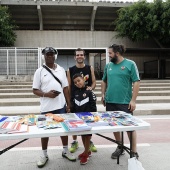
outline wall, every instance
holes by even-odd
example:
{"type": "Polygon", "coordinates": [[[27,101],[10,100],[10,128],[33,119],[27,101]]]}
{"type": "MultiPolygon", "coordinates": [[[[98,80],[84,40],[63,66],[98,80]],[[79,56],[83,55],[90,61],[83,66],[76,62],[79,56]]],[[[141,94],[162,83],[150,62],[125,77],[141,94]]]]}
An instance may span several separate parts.
{"type": "Polygon", "coordinates": [[[158,54],[156,53],[150,52],[152,53],[146,52],[134,52],[136,53],[130,52],[132,53],[126,53],[125,52],[124,57],[132,60],[135,61],[138,67],[139,72],[143,72],[144,68],[144,62],[156,60],[158,60],[158,54]]]}
{"type": "Polygon", "coordinates": [[[113,43],[122,44],[129,48],[143,48],[141,47],[151,48],[156,47],[155,43],[153,41],[149,41],[141,43],[134,43],[129,40],[126,38],[121,39],[117,39],[115,38],[116,32],[106,31],[29,31],[23,30],[25,31],[16,31],[17,37],[15,44],[16,47],[39,47],[52,46],[60,48],[75,48],[79,47],[90,48],[96,48],[94,47],[100,48],[107,47],[113,43]]]}

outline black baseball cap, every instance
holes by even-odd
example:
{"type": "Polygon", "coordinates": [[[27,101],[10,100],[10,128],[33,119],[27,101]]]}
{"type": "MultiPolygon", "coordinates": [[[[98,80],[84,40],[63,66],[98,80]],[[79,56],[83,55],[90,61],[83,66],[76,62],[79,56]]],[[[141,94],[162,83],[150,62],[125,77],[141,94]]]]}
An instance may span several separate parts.
{"type": "Polygon", "coordinates": [[[44,55],[48,53],[52,53],[57,54],[57,52],[54,48],[50,47],[47,47],[42,50],[42,54],[44,55]]]}

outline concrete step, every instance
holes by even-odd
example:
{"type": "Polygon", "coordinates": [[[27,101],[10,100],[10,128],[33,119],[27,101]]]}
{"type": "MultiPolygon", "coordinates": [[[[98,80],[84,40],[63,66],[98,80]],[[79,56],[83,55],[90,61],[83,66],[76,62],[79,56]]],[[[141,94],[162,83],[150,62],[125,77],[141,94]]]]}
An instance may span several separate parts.
{"type": "MultiPolygon", "coordinates": [[[[37,106],[41,103],[39,103],[40,99],[37,97],[33,98],[12,98],[2,99],[1,97],[0,102],[0,106],[37,106]]],[[[150,103],[170,103],[170,96],[138,96],[136,103],[142,103],[140,104],[147,103],[145,104],[150,103]]],[[[97,104],[101,104],[101,97],[97,97],[97,104]]]]}
{"type": "MultiPolygon", "coordinates": [[[[3,83],[5,84],[0,83],[0,89],[13,89],[32,88],[32,83],[24,83],[12,84],[6,83],[8,84],[3,83]]],[[[165,83],[159,82],[161,83],[152,83],[148,82],[148,83],[141,82],[140,85],[141,88],[153,88],[151,87],[156,88],[161,88],[159,87],[163,88],[170,87],[170,82],[165,83]]],[[[101,82],[97,82],[96,84],[96,88],[101,88],[101,82]]]]}
{"type": "Polygon", "coordinates": [[[96,83],[96,86],[101,86],[101,81],[100,83],[96,83]]]}
{"type": "MultiPolygon", "coordinates": [[[[9,92],[9,91],[5,93],[6,92],[1,92],[0,90],[0,99],[18,98],[39,98],[39,97],[33,94],[32,91],[33,90],[25,91],[24,89],[22,93],[20,89],[19,91],[15,91],[9,92]]],[[[144,97],[151,96],[170,96],[170,91],[139,91],[139,95],[137,96],[146,96],[144,97]]],[[[96,96],[97,97],[101,97],[101,91],[97,91],[95,90],[94,92],[96,96]]]]}
{"type": "Polygon", "coordinates": [[[170,83],[170,79],[166,79],[164,80],[160,79],[157,79],[153,80],[141,80],[142,83],[170,83]]]}
{"type": "Polygon", "coordinates": [[[151,87],[162,86],[160,87],[165,86],[170,86],[170,83],[142,83],[141,81],[140,86],[141,87],[151,87]]]}
{"type": "MultiPolygon", "coordinates": [[[[32,92],[32,82],[11,82],[5,83],[0,82],[0,114],[4,115],[5,114],[11,115],[11,114],[15,115],[22,114],[28,114],[32,113],[35,114],[39,114],[40,112],[39,101],[39,97],[34,95],[32,92]]],[[[135,111],[134,110],[134,115],[156,114],[170,114],[170,80],[143,80],[142,79],[140,88],[139,95],[137,99],[137,107],[135,111]]],[[[94,92],[97,96],[97,105],[98,111],[105,111],[105,107],[101,104],[101,81],[97,81],[96,90],[95,88],[94,92]]]]}
{"type": "MultiPolygon", "coordinates": [[[[137,104],[141,104],[156,103],[170,103],[170,96],[138,96],[136,102],[137,104]]],[[[101,104],[101,97],[97,97],[97,104],[101,104]]]]}
{"type": "MultiPolygon", "coordinates": [[[[33,94],[31,89],[29,93],[29,91],[27,92],[28,91],[21,92],[21,90],[19,91],[17,91],[9,93],[9,92],[7,93],[3,92],[5,93],[0,93],[0,99],[18,98],[39,98],[39,97],[33,94]]],[[[140,91],[138,96],[146,96],[144,97],[151,96],[170,96],[170,91],[140,91]]],[[[96,96],[97,97],[101,97],[101,91],[94,91],[94,92],[96,96]]]]}
{"type": "MultiPolygon", "coordinates": [[[[32,92],[32,87],[28,88],[23,88],[25,87],[19,88],[13,88],[9,87],[11,88],[5,88],[1,89],[0,87],[0,93],[19,93],[17,92],[22,93],[26,93],[29,92],[27,93],[32,92]]],[[[96,87],[94,91],[101,91],[101,87],[96,87]]]]}
{"type": "Polygon", "coordinates": [[[32,88],[32,85],[0,85],[0,89],[19,89],[28,88],[32,88]]]}
{"type": "Polygon", "coordinates": [[[99,87],[95,87],[95,90],[92,91],[101,91],[101,86],[97,86],[99,87]]]}
{"type": "Polygon", "coordinates": [[[140,89],[138,90],[143,91],[157,91],[170,90],[170,85],[169,87],[167,86],[164,87],[160,86],[158,87],[140,87],[140,89]]]}
{"type": "Polygon", "coordinates": [[[4,99],[17,98],[39,98],[39,97],[35,95],[31,92],[32,93],[4,93],[0,94],[0,99],[4,99]]]}
{"type": "MultiPolygon", "coordinates": [[[[166,90],[170,90],[170,85],[166,86],[156,86],[152,85],[154,86],[140,86],[140,91],[159,91],[162,90],[160,91],[166,90]]],[[[97,90],[95,91],[101,90],[101,86],[97,86],[94,91],[97,90]]]]}
{"type": "Polygon", "coordinates": [[[0,106],[36,106],[40,105],[39,98],[11,98],[7,99],[0,99],[0,106]]]}
{"type": "MultiPolygon", "coordinates": [[[[159,103],[157,104],[137,104],[136,106],[136,110],[134,111],[134,115],[165,115],[165,114],[169,115],[170,111],[170,106],[169,104],[165,104],[159,103]]],[[[5,107],[7,106],[0,107],[0,115],[18,115],[35,114],[40,114],[40,107],[39,105],[37,106],[11,106],[5,107]]],[[[99,104],[97,106],[97,110],[100,111],[106,111],[106,109],[103,105],[99,104]]]]}
{"type": "MultiPolygon", "coordinates": [[[[143,84],[145,83],[141,84],[143,83],[140,84],[140,89],[149,89],[147,90],[156,89],[154,90],[163,89],[169,89],[170,87],[170,83],[166,83],[166,84],[161,83],[151,84],[153,83],[149,84],[143,84]]],[[[19,85],[0,85],[0,90],[3,89],[32,89],[32,84],[28,85],[21,84],[19,85]]],[[[95,90],[97,89],[101,89],[101,84],[96,84],[96,86],[95,90]]]]}
{"type": "MultiPolygon", "coordinates": [[[[137,96],[169,96],[170,94],[170,90],[168,87],[168,91],[165,87],[162,91],[161,88],[158,90],[148,88],[146,89],[143,88],[142,90],[140,87],[139,95],[137,96]]],[[[30,88],[26,88],[21,89],[0,89],[0,95],[5,97],[3,98],[6,98],[8,96],[13,95],[17,96],[17,93],[20,97],[22,93],[24,95],[27,97],[28,97],[27,93],[32,94],[33,94],[32,89],[30,88]]],[[[96,87],[96,88],[93,92],[95,93],[97,97],[100,97],[101,95],[101,88],[96,87]]],[[[2,98],[4,97],[0,97],[2,98]]]]}
{"type": "MultiPolygon", "coordinates": [[[[0,86],[0,93],[8,93],[13,92],[11,93],[20,92],[25,92],[23,91],[28,92],[32,92],[32,87],[20,87],[14,86],[16,87],[8,87],[4,88],[6,87],[1,88],[0,86]]],[[[140,89],[138,90],[143,91],[170,91],[170,86],[168,87],[169,86],[164,86],[162,87],[140,87],[140,89]]],[[[101,91],[101,87],[96,87],[94,91],[101,91]]]]}
{"type": "MultiPolygon", "coordinates": [[[[20,88],[14,88],[8,87],[10,88],[5,88],[1,89],[0,87],[0,93],[32,93],[32,89],[31,87],[29,88],[25,87],[27,88],[24,87],[20,88]]],[[[163,93],[170,91],[170,85],[168,88],[168,86],[166,87],[140,87],[140,92],[144,91],[142,92],[145,93],[147,91],[151,93],[156,92],[154,93],[158,92],[160,95],[161,91],[163,93]]],[[[96,93],[101,92],[101,87],[96,87],[94,91],[96,93]]]]}
{"type": "MultiPolygon", "coordinates": [[[[16,85],[25,84],[26,85],[31,84],[32,86],[32,81],[29,82],[21,81],[16,82],[18,81],[13,82],[15,81],[0,81],[0,84],[11,85],[16,85]]],[[[139,82],[144,83],[153,83],[151,84],[155,83],[153,84],[158,83],[170,83],[170,79],[163,80],[161,79],[156,79],[154,80],[142,80],[139,82]]],[[[95,80],[97,81],[95,82],[100,84],[102,81],[103,80],[95,80]]]]}
{"type": "MultiPolygon", "coordinates": [[[[165,98],[159,99],[161,98],[158,98],[162,96],[155,96],[155,99],[149,98],[151,99],[147,98],[149,99],[137,99],[136,103],[142,103],[140,104],[147,103],[170,103],[170,98],[165,98]]],[[[141,97],[143,96],[138,96],[141,97]]],[[[152,96],[147,96],[150,97],[152,96]]],[[[167,97],[169,97],[168,95],[167,97]]]]}
{"type": "Polygon", "coordinates": [[[26,85],[32,85],[32,82],[10,82],[4,81],[0,81],[0,85],[23,85],[21,84],[26,85]]]}
{"type": "MultiPolygon", "coordinates": [[[[170,113],[170,107],[169,103],[160,103],[152,104],[148,103],[150,104],[136,104],[136,110],[132,113],[137,116],[138,115],[169,115],[170,113]]],[[[106,111],[106,106],[105,108],[102,104],[98,104],[97,107],[98,111],[106,111]]]]}
{"type": "MultiPolygon", "coordinates": [[[[0,85],[0,90],[3,89],[32,89],[32,85],[0,85]]],[[[101,89],[101,85],[100,84],[95,86],[97,87],[94,89],[101,89]]]]}
{"type": "Polygon", "coordinates": [[[138,97],[139,96],[170,96],[170,90],[166,90],[162,91],[139,91],[138,97]]]}
{"type": "MultiPolygon", "coordinates": [[[[170,86],[170,83],[149,83],[151,82],[148,83],[140,82],[140,87],[151,87],[164,86],[170,86]]],[[[101,83],[97,83],[96,86],[97,87],[101,87],[101,83]]]]}
{"type": "MultiPolygon", "coordinates": [[[[170,79],[163,79],[165,80],[161,79],[153,79],[155,80],[145,79],[146,80],[143,79],[139,82],[144,83],[154,83],[152,84],[159,83],[170,83],[170,79]]],[[[103,81],[101,80],[97,80],[96,83],[100,83],[103,81]]]]}
{"type": "MultiPolygon", "coordinates": [[[[12,81],[0,81],[0,85],[22,85],[20,84],[28,85],[32,85],[32,81],[30,82],[20,81],[16,82],[12,81]]],[[[151,83],[153,84],[162,83],[160,84],[165,83],[170,83],[170,79],[163,80],[161,79],[156,79],[154,80],[142,80],[139,82],[143,83],[147,83],[145,84],[151,83]]],[[[101,84],[102,80],[96,80],[96,84],[101,84]]]]}
{"type": "Polygon", "coordinates": [[[20,89],[0,89],[0,93],[32,93],[32,89],[30,88],[24,88],[20,89]]]}
{"type": "MultiPolygon", "coordinates": [[[[27,91],[32,90],[32,86],[26,85],[22,85],[18,86],[18,85],[13,86],[7,85],[5,86],[6,85],[1,86],[3,85],[0,85],[0,92],[3,92],[1,93],[11,91],[11,92],[14,91],[22,90],[22,91],[26,90],[27,91]]],[[[157,91],[170,90],[170,86],[158,86],[154,87],[154,86],[147,87],[141,86],[140,89],[140,91],[157,91]]],[[[93,91],[101,91],[101,86],[96,86],[95,90],[93,91]]]]}
{"type": "MultiPolygon", "coordinates": [[[[170,96],[170,89],[169,91],[167,90],[163,91],[139,91],[139,92],[138,96],[170,96]]],[[[102,92],[100,91],[94,91],[94,92],[97,97],[101,97],[102,92]]]]}

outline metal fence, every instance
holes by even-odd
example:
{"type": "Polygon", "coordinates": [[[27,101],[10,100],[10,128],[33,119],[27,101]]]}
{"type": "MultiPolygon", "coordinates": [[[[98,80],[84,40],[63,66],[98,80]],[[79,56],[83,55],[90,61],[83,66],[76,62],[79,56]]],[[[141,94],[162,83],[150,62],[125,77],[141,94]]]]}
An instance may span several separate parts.
{"type": "MultiPolygon", "coordinates": [[[[39,68],[43,63],[42,56],[41,51],[42,53],[42,48],[19,48],[15,47],[11,48],[2,48],[1,46],[0,51],[0,75],[14,76],[15,75],[34,75],[35,72],[37,68],[39,68]]],[[[75,48],[66,49],[62,48],[57,50],[73,50],[72,55],[68,54],[61,54],[59,55],[63,57],[58,57],[57,62],[60,65],[66,70],[70,67],[76,64],[73,55],[75,48]]],[[[98,63],[97,68],[95,64],[95,69],[96,73],[98,76],[98,78],[101,78],[101,69],[102,71],[106,61],[106,59],[102,61],[101,60],[101,53],[97,53],[99,54],[94,57],[94,63],[98,63]]],[[[85,63],[88,64],[88,57],[87,55],[87,60],[85,60],[85,63]]],[[[104,57],[105,59],[107,54],[105,54],[104,57]]]]}
{"type": "Polygon", "coordinates": [[[144,76],[143,74],[144,78],[158,78],[158,69],[159,71],[158,66],[158,60],[154,60],[152,61],[144,62],[144,76]]]}
{"type": "MultiPolygon", "coordinates": [[[[69,1],[74,2],[105,2],[110,3],[108,2],[113,3],[111,2],[118,3],[125,3],[130,2],[131,3],[139,1],[140,0],[125,0],[127,1],[123,0],[124,1],[118,0],[19,0],[22,1],[28,1],[37,2],[41,2],[45,1],[46,2],[51,1],[55,2],[66,1],[71,2],[69,1]]],[[[153,2],[153,0],[148,0],[149,2],[153,2]]]]}
{"type": "Polygon", "coordinates": [[[103,58],[102,53],[99,53],[95,55],[94,58],[94,64],[95,62],[94,68],[96,79],[101,79],[103,76],[104,66],[105,68],[106,62],[106,57],[104,57],[103,58]]]}
{"type": "Polygon", "coordinates": [[[6,49],[4,48],[0,48],[0,75],[33,75],[35,71],[41,64],[41,49],[39,48],[30,48],[32,49],[24,48],[10,48],[6,49]]]}

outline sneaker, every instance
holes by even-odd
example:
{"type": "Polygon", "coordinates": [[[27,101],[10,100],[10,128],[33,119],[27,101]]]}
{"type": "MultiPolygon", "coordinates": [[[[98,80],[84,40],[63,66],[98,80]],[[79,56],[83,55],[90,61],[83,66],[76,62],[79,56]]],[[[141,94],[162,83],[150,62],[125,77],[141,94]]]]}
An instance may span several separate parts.
{"type": "Polygon", "coordinates": [[[90,151],[95,152],[97,152],[97,149],[94,145],[92,141],[90,141],[90,151]]]}
{"type": "Polygon", "coordinates": [[[138,153],[136,152],[137,153],[133,152],[132,153],[132,157],[136,157],[137,160],[139,157],[138,153]]]}
{"type": "Polygon", "coordinates": [[[48,160],[48,157],[41,156],[39,161],[37,162],[37,166],[40,168],[44,167],[48,160]]]}
{"type": "Polygon", "coordinates": [[[87,164],[88,160],[89,160],[89,156],[87,154],[83,154],[80,161],[80,164],[83,165],[87,164]]]}
{"type": "Polygon", "coordinates": [[[63,150],[62,155],[65,159],[66,158],[71,161],[76,161],[76,159],[74,155],[73,155],[68,151],[65,153],[63,150]]]}
{"type": "Polygon", "coordinates": [[[117,159],[117,157],[125,154],[125,153],[124,149],[123,151],[120,150],[122,149],[118,147],[120,146],[118,146],[115,151],[115,152],[112,153],[111,158],[113,159],[117,159]]]}
{"type": "MultiPolygon", "coordinates": [[[[79,161],[81,159],[84,154],[84,153],[85,152],[81,153],[78,157],[79,161]]],[[[88,154],[89,157],[93,156],[91,155],[91,151],[89,151],[88,154]]]]}
{"type": "Polygon", "coordinates": [[[71,143],[71,148],[68,150],[72,153],[73,153],[77,150],[79,146],[77,140],[75,143],[75,141],[71,143]]]}

